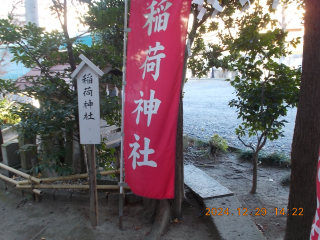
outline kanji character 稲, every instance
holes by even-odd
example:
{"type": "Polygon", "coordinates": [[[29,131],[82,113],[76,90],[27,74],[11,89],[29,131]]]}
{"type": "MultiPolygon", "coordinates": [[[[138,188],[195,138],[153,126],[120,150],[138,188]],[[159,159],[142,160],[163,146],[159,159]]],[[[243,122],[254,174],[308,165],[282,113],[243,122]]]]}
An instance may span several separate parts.
{"type": "Polygon", "coordinates": [[[144,63],[139,69],[143,68],[144,70],[142,77],[144,80],[146,72],[153,72],[156,74],[151,74],[153,78],[156,81],[158,79],[160,70],[160,65],[161,59],[166,57],[167,56],[163,53],[157,54],[156,56],[157,51],[163,50],[165,49],[164,46],[160,45],[160,42],[156,42],[156,46],[152,48],[153,47],[149,46],[149,50],[146,51],[147,55],[146,59],[144,63]],[[153,56],[151,56],[151,54],[153,51],[153,56]]]}
{"type": "Polygon", "coordinates": [[[146,9],[150,9],[150,13],[143,15],[148,19],[143,27],[144,28],[148,26],[148,35],[150,36],[152,32],[153,23],[155,23],[154,26],[154,32],[158,32],[162,30],[165,31],[167,28],[170,15],[168,12],[166,12],[169,7],[171,7],[172,3],[167,1],[168,0],[163,0],[159,3],[159,5],[157,1],[152,1],[151,5],[146,9]]]}
{"type": "Polygon", "coordinates": [[[86,84],[87,82],[86,74],[84,74],[82,78],[82,83],[86,84]]]}
{"type": "Polygon", "coordinates": [[[87,84],[92,84],[92,74],[90,73],[88,74],[84,74],[82,78],[82,83],[86,84],[89,83],[87,84]]]}

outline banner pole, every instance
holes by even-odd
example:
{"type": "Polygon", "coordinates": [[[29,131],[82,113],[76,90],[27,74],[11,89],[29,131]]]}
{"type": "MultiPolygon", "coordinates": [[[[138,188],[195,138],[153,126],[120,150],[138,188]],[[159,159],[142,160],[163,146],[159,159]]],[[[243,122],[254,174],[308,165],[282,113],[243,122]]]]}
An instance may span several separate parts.
{"type": "Polygon", "coordinates": [[[128,6],[128,2],[129,1],[125,0],[124,25],[124,32],[123,59],[122,80],[122,101],[121,122],[121,138],[120,169],[120,180],[119,184],[120,188],[119,201],[119,229],[122,230],[123,207],[123,184],[124,186],[123,179],[123,168],[124,162],[123,158],[124,138],[124,116],[125,96],[126,75],[126,51],[127,37],[127,33],[131,30],[127,28],[127,22],[128,6]]]}

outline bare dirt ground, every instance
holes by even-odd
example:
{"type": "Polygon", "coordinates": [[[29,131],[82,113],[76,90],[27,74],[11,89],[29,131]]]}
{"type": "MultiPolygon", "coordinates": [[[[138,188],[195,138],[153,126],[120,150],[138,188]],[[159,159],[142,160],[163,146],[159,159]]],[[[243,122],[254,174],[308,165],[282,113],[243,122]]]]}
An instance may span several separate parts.
{"type": "Polygon", "coordinates": [[[290,169],[285,167],[280,168],[278,167],[259,165],[258,170],[258,185],[256,194],[250,194],[252,183],[252,162],[238,159],[235,153],[230,152],[226,153],[219,153],[214,156],[209,155],[209,149],[196,147],[194,143],[189,142],[189,146],[184,155],[184,160],[186,164],[192,163],[224,186],[230,189],[234,194],[242,205],[241,214],[245,214],[246,209],[248,214],[266,238],[276,240],[283,239],[286,225],[286,213],[283,215],[279,213],[282,208],[287,209],[289,187],[281,185],[281,179],[290,173],[290,169]],[[277,214],[275,208],[278,209],[277,214]],[[265,208],[266,215],[263,208],[265,208]]]}
{"type": "MultiPolygon", "coordinates": [[[[151,223],[142,216],[144,209],[142,203],[138,203],[126,205],[124,210],[123,231],[118,230],[118,204],[108,204],[104,197],[99,197],[99,226],[91,227],[89,216],[89,202],[82,203],[74,201],[49,200],[45,197],[40,203],[36,203],[27,194],[23,197],[20,193],[6,191],[0,183],[0,240],[47,239],[45,240],[57,239],[61,240],[84,239],[148,239],[148,235],[152,227],[151,223]]],[[[189,143],[189,147],[184,153],[184,159],[187,164],[193,163],[217,181],[231,190],[242,204],[241,214],[252,214],[252,220],[262,232],[267,239],[283,239],[286,221],[286,216],[278,213],[282,207],[286,209],[287,205],[289,187],[281,185],[280,181],[282,177],[289,173],[290,169],[259,165],[258,176],[258,194],[249,194],[251,187],[252,169],[251,162],[239,160],[234,153],[220,153],[215,156],[209,154],[208,149],[196,147],[194,143],[189,143]],[[262,214],[261,209],[266,208],[266,214],[262,214]],[[279,208],[276,215],[275,208],[279,208]]],[[[175,239],[214,239],[204,217],[205,211],[188,191],[186,195],[191,204],[183,204],[183,217],[177,221],[172,218],[166,233],[161,239],[166,240],[175,239]]]]}
{"type": "MultiPolygon", "coordinates": [[[[99,198],[99,225],[93,228],[90,223],[89,208],[89,203],[43,199],[40,203],[35,203],[34,200],[27,196],[23,197],[20,193],[10,192],[1,187],[0,190],[0,240],[50,240],[54,239],[59,240],[68,240],[83,239],[87,240],[98,239],[126,239],[130,240],[147,239],[152,226],[153,225],[142,216],[144,209],[141,202],[124,206],[123,228],[122,232],[118,228],[118,204],[107,204],[105,198],[99,198]]],[[[183,217],[177,221],[173,219],[170,223],[166,234],[160,238],[166,240],[172,239],[183,240],[213,239],[206,224],[202,208],[192,196],[188,194],[191,205],[183,205],[183,217]]]]}

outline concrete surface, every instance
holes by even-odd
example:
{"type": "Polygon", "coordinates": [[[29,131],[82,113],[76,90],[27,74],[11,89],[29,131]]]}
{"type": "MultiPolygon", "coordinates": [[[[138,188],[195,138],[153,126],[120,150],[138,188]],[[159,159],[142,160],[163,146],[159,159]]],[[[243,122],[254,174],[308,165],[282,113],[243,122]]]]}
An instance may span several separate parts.
{"type": "Polygon", "coordinates": [[[234,194],[227,188],[223,186],[198,168],[192,165],[186,165],[184,168],[184,175],[185,183],[194,193],[199,201],[201,201],[205,210],[205,216],[208,222],[210,230],[215,239],[228,240],[261,240],[266,239],[258,229],[250,217],[251,212],[245,215],[245,211],[240,203],[235,196],[229,196],[234,194]]]}
{"type": "Polygon", "coordinates": [[[223,186],[201,170],[193,165],[185,165],[184,168],[184,182],[189,188],[203,199],[214,197],[220,197],[224,196],[233,195],[233,193],[227,188],[223,186]]]}
{"type": "Polygon", "coordinates": [[[204,207],[206,208],[206,212],[211,231],[213,235],[222,240],[264,240],[266,239],[258,229],[254,222],[251,219],[249,215],[243,215],[244,211],[240,203],[235,196],[226,196],[219,198],[213,198],[203,199],[204,207]],[[212,208],[216,208],[217,214],[214,216],[212,215],[216,213],[212,208]],[[225,214],[227,207],[229,215],[225,214]],[[222,208],[222,210],[218,208],[222,208]]]}

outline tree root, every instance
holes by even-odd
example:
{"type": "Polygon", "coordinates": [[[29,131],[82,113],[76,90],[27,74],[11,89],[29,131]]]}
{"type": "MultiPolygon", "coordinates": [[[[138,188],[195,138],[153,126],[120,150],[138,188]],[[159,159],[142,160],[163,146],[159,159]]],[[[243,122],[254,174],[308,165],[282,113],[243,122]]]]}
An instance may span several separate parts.
{"type": "Polygon", "coordinates": [[[170,213],[170,204],[169,200],[165,199],[166,200],[157,200],[158,205],[156,213],[156,217],[154,223],[150,232],[147,238],[149,240],[156,240],[160,238],[165,232],[167,229],[170,219],[171,214],[170,213]]]}
{"type": "Polygon", "coordinates": [[[145,210],[142,215],[142,217],[146,218],[150,223],[154,222],[156,214],[157,209],[158,207],[157,200],[153,199],[145,198],[143,198],[143,203],[145,210]]]}
{"type": "Polygon", "coordinates": [[[182,202],[182,203],[187,206],[193,206],[194,207],[198,205],[193,203],[188,199],[188,197],[187,199],[185,195],[182,202]]]}

